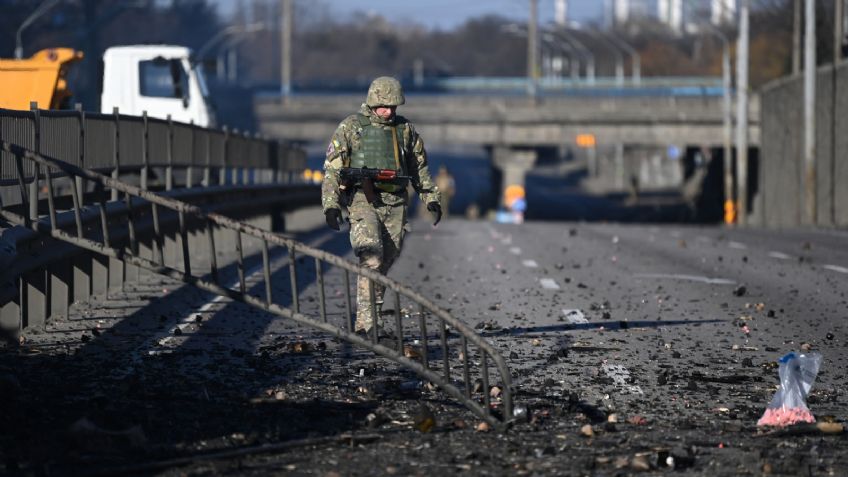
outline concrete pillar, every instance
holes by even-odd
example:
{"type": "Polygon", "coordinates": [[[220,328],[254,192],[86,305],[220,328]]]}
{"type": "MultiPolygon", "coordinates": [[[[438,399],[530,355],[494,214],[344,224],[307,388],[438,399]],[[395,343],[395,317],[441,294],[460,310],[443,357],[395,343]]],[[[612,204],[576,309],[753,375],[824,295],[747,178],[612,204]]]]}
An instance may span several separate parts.
{"type": "Polygon", "coordinates": [[[19,299],[13,299],[3,304],[0,308],[0,330],[16,336],[21,328],[21,309],[19,299]]]}
{"type": "Polygon", "coordinates": [[[502,181],[500,190],[498,192],[498,197],[500,197],[506,188],[511,185],[515,185],[524,186],[526,174],[534,165],[537,159],[538,154],[536,150],[528,148],[524,149],[517,148],[513,148],[506,146],[495,146],[492,152],[492,164],[502,172],[502,181]]]}
{"type": "Polygon", "coordinates": [[[92,266],[90,256],[84,254],[78,256],[73,259],[73,298],[74,302],[87,300],[91,295],[91,284],[92,266]]]}
{"type": "Polygon", "coordinates": [[[108,261],[109,274],[108,272],[109,281],[108,285],[109,291],[116,291],[118,292],[123,291],[124,275],[125,269],[124,262],[110,257],[108,261]]]}
{"type": "Polygon", "coordinates": [[[47,274],[45,270],[38,270],[38,271],[27,273],[22,278],[22,286],[25,297],[26,306],[23,318],[23,327],[44,326],[49,311],[47,274]]]}
{"type": "Polygon", "coordinates": [[[91,256],[91,295],[108,295],[109,273],[109,261],[108,257],[96,254],[91,256]]]}
{"type": "Polygon", "coordinates": [[[50,318],[67,317],[70,302],[72,297],[73,277],[72,262],[65,260],[51,266],[49,271],[50,279],[50,318]]]}

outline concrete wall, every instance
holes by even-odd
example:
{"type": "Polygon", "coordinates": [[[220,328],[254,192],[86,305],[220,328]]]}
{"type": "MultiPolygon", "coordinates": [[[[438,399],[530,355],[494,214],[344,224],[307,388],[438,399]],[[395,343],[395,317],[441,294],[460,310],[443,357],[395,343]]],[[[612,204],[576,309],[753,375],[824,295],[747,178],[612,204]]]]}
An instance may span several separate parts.
{"type": "Polygon", "coordinates": [[[819,68],[816,85],[816,163],[817,213],[815,218],[806,217],[803,205],[803,82],[802,76],[785,78],[766,86],[761,93],[761,130],[762,134],[760,178],[761,184],[760,195],[756,200],[754,223],[771,227],[785,227],[812,223],[822,226],[848,227],[848,63],[843,63],[834,70],[830,66],[819,68]]]}

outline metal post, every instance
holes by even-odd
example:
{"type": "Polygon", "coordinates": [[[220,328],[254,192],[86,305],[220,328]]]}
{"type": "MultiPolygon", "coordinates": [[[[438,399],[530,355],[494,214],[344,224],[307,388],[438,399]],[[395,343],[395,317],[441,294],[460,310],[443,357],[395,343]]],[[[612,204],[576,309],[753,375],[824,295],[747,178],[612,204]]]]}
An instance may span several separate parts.
{"type": "Polygon", "coordinates": [[[245,277],[245,273],[243,247],[242,239],[240,231],[236,230],[236,239],[237,261],[237,266],[239,281],[239,287],[240,293],[244,294],[246,291],[245,277]]]}
{"type": "Polygon", "coordinates": [[[532,99],[537,93],[537,87],[536,83],[538,76],[538,39],[537,22],[538,0],[530,0],[530,9],[528,23],[528,38],[527,61],[527,93],[532,99]]]}
{"type": "Polygon", "coordinates": [[[208,187],[212,184],[210,183],[211,155],[211,134],[208,130],[203,132],[206,139],[206,154],[204,171],[203,176],[203,186],[208,187]]]}
{"type": "MultiPolygon", "coordinates": [[[[86,136],[85,132],[86,116],[81,104],[78,103],[74,106],[77,112],[79,132],[78,145],[78,166],[82,168],[86,168],[86,150],[85,146],[86,136]]],[[[76,189],[75,193],[78,203],[75,210],[79,211],[79,207],[84,205],[85,183],[82,177],[77,176],[74,179],[76,189]]],[[[80,223],[80,218],[77,216],[77,222],[80,223]]],[[[78,236],[82,237],[81,231],[78,236]]]]}
{"type": "Polygon", "coordinates": [[[295,247],[293,243],[289,247],[289,256],[290,278],[291,283],[292,305],[292,309],[295,313],[299,313],[298,285],[297,283],[296,256],[295,247]]]}
{"type": "Polygon", "coordinates": [[[837,68],[842,58],[842,43],[845,32],[845,0],[835,0],[834,30],[833,61],[831,79],[831,90],[832,98],[831,103],[830,134],[831,138],[830,147],[829,195],[830,199],[829,221],[832,226],[836,225],[837,221],[836,206],[836,173],[837,151],[836,143],[838,132],[836,128],[837,104],[837,99],[839,95],[837,68]]]}
{"type": "Polygon", "coordinates": [[[174,147],[173,122],[170,113],[167,117],[168,128],[167,139],[167,150],[166,155],[167,159],[166,176],[166,184],[165,189],[168,191],[172,190],[173,186],[173,151],[174,147]]]}
{"type": "Polygon", "coordinates": [[[194,125],[194,121],[193,118],[190,122],[190,143],[188,156],[189,163],[187,167],[186,174],[186,188],[193,188],[193,171],[194,157],[195,147],[196,133],[196,129],[194,125]]]}
{"type": "Polygon", "coordinates": [[[293,16],[293,4],[292,0],[282,0],[282,9],[281,54],[281,92],[283,104],[288,104],[291,91],[291,72],[293,16]]]}
{"type": "MultiPolygon", "coordinates": [[[[113,149],[113,165],[112,178],[119,181],[120,173],[120,123],[119,108],[114,106],[113,111],[113,116],[114,124],[113,122],[114,133],[113,140],[114,138],[113,149]]],[[[118,189],[111,188],[110,201],[118,201],[118,189]]]]}
{"type": "Polygon", "coordinates": [[[266,302],[269,307],[273,302],[272,288],[270,266],[270,262],[268,244],[267,240],[262,240],[263,275],[265,283],[266,302]]]}
{"type": "Polygon", "coordinates": [[[801,16],[802,12],[801,7],[801,0],[793,0],[793,26],[792,49],[792,74],[795,75],[800,73],[801,65],[800,67],[801,59],[801,16]]]}
{"type": "Polygon", "coordinates": [[[185,278],[191,278],[191,269],[189,249],[187,228],[187,224],[184,210],[179,210],[178,214],[179,226],[179,231],[181,239],[182,252],[185,278]]]}
{"type": "Polygon", "coordinates": [[[842,57],[842,53],[841,51],[843,38],[845,34],[845,4],[844,0],[835,0],[834,29],[833,58],[834,68],[838,64],[842,57]]]}
{"type": "Polygon", "coordinates": [[[211,276],[214,283],[218,283],[218,272],[217,259],[216,246],[214,236],[214,225],[212,221],[207,221],[207,232],[209,243],[210,269],[211,276]]]}
{"type": "Polygon", "coordinates": [[[315,261],[316,273],[318,286],[319,296],[320,315],[323,323],[327,323],[326,308],[326,304],[325,285],[322,265],[322,261],[316,256],[315,261]]]}
{"type": "Polygon", "coordinates": [[[219,185],[226,185],[226,180],[228,161],[228,157],[229,135],[230,135],[229,130],[227,126],[223,126],[224,137],[223,142],[222,160],[223,164],[220,170],[219,177],[219,185]]]}
{"type": "MultiPolygon", "coordinates": [[[[32,180],[29,184],[29,212],[30,220],[34,221],[38,221],[38,213],[39,191],[38,187],[40,167],[34,166],[34,174],[32,180]]],[[[34,147],[36,152],[40,152],[40,113],[37,102],[31,102],[30,106],[34,121],[33,136],[34,147]]]]}
{"type": "Polygon", "coordinates": [[[733,162],[732,153],[732,116],[731,81],[730,48],[727,38],[722,35],[723,46],[722,63],[723,98],[722,105],[723,127],[723,140],[724,144],[723,161],[724,167],[725,221],[727,223],[736,222],[735,201],[733,190],[733,173],[732,168],[733,162]],[[730,215],[726,214],[730,211],[730,215]]]}
{"type": "Polygon", "coordinates": [[[736,137],[737,159],[737,211],[738,223],[745,225],[747,221],[747,192],[748,144],[748,85],[749,47],[749,0],[740,0],[739,29],[740,30],[737,49],[737,122],[736,137]]]}
{"type": "Polygon", "coordinates": [[[350,288],[350,274],[349,270],[345,269],[344,274],[345,300],[345,308],[346,312],[345,319],[346,328],[348,332],[352,332],[352,298],[350,288]]]}
{"type": "Polygon", "coordinates": [[[803,152],[804,174],[803,190],[804,194],[804,216],[802,216],[802,223],[815,224],[817,220],[817,204],[815,140],[816,125],[815,121],[816,67],[816,60],[815,41],[816,37],[815,16],[815,0],[805,0],[804,56],[804,75],[803,90],[804,106],[803,110],[804,120],[803,152]]]}
{"type": "Polygon", "coordinates": [[[149,123],[146,109],[142,115],[143,130],[142,143],[142,156],[143,164],[141,172],[140,185],[141,189],[147,190],[148,186],[149,164],[149,146],[148,142],[149,134],[149,123]]]}

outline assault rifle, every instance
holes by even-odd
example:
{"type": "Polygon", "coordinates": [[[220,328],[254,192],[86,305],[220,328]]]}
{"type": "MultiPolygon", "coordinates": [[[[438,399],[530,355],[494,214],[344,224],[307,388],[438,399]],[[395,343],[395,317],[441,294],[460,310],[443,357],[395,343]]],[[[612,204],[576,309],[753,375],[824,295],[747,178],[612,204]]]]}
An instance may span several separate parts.
{"type": "Polygon", "coordinates": [[[376,194],[374,190],[374,181],[387,182],[401,182],[405,185],[407,181],[412,180],[411,176],[398,175],[398,171],[389,169],[365,168],[344,168],[340,169],[340,176],[343,189],[349,189],[356,184],[361,184],[362,189],[369,203],[373,203],[376,199],[376,194]]]}

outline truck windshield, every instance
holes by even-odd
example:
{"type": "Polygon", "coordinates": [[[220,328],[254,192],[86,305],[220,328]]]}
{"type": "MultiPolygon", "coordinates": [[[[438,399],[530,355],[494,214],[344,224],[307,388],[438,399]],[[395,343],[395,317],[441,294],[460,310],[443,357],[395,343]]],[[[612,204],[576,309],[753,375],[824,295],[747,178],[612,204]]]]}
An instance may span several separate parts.
{"type": "Polygon", "coordinates": [[[167,60],[163,58],[156,58],[156,59],[139,62],[140,93],[142,96],[172,98],[182,98],[188,96],[188,77],[184,68],[179,60],[167,60]]]}

